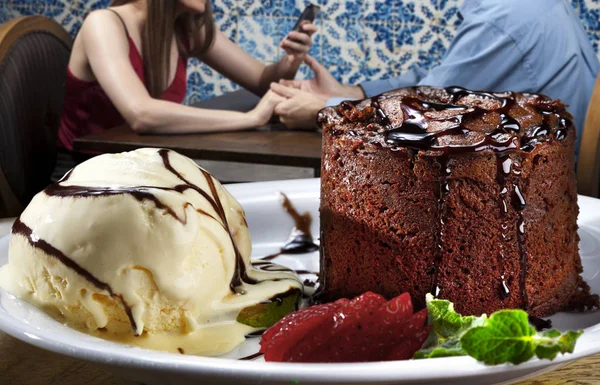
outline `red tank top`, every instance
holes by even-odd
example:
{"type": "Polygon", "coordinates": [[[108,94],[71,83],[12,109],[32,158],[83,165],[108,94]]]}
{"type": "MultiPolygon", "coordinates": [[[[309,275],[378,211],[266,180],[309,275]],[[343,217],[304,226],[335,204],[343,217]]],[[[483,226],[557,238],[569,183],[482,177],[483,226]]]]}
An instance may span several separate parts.
{"type": "MultiPolygon", "coordinates": [[[[80,137],[124,124],[124,119],[112,103],[107,95],[97,81],[84,81],[74,76],[67,67],[64,102],[58,133],[57,147],[73,150],[73,140],[80,137]]],[[[186,63],[180,55],[177,66],[176,74],[172,83],[162,94],[161,99],[182,104],[185,97],[187,88],[186,79],[186,63]]],[[[129,56],[131,64],[141,81],[145,84],[145,78],[143,60],[133,41],[127,33],[129,45],[129,56]]]]}

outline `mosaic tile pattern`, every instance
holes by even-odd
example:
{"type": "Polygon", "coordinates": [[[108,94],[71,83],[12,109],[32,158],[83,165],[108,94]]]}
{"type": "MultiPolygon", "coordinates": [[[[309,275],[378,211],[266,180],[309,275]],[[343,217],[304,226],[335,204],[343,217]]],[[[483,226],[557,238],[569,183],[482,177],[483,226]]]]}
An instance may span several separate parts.
{"type": "MultiPolygon", "coordinates": [[[[320,28],[310,53],[328,67],[335,77],[344,82],[354,83],[370,79],[394,76],[415,65],[429,69],[440,62],[460,22],[457,13],[461,0],[312,0],[323,9],[316,22],[320,28]]],[[[259,60],[268,64],[279,60],[283,53],[278,47],[285,34],[290,30],[306,4],[307,0],[213,0],[213,6],[216,23],[227,36],[259,60]]],[[[77,33],[86,14],[95,9],[106,7],[111,0],[0,0],[0,23],[22,15],[42,14],[58,21],[73,35],[77,33]]],[[[188,67],[188,103],[212,97],[239,88],[236,84],[197,60],[191,60],[188,67]]],[[[596,51],[600,53],[600,0],[571,0],[573,6],[579,13],[596,51]]],[[[298,73],[297,78],[312,78],[310,70],[303,65],[298,73]]]]}

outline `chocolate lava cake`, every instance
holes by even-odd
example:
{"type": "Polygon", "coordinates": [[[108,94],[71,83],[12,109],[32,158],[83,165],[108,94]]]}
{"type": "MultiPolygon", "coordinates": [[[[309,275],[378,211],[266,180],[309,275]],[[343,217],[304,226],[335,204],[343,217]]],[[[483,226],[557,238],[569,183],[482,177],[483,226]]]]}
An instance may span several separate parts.
{"type": "Polygon", "coordinates": [[[358,102],[343,102],[340,106],[326,108],[319,113],[318,124],[323,131],[323,161],[321,179],[321,300],[355,296],[370,290],[391,298],[408,290],[417,305],[423,306],[426,292],[454,302],[458,312],[465,314],[489,313],[504,308],[522,308],[534,316],[546,316],[560,310],[582,310],[598,306],[598,296],[589,294],[589,288],[580,275],[582,267],[578,251],[577,218],[578,212],[574,157],[575,128],[564,104],[543,95],[470,91],[462,88],[411,87],[397,90],[358,102]]]}

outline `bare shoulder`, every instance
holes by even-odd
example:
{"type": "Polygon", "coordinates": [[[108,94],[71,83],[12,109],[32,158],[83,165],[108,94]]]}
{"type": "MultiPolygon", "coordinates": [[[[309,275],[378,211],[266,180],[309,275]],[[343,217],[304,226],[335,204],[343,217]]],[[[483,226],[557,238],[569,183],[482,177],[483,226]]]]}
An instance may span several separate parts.
{"type": "Polygon", "coordinates": [[[69,63],[70,70],[77,78],[87,81],[93,81],[97,79],[91,66],[91,59],[106,56],[110,53],[111,60],[122,58],[127,59],[129,47],[126,35],[120,20],[114,13],[105,9],[91,12],[84,21],[80,30],[75,39],[69,63]]]}
{"type": "Polygon", "coordinates": [[[94,34],[104,35],[109,38],[112,36],[120,37],[121,35],[126,36],[126,34],[122,23],[118,16],[113,12],[107,9],[102,9],[100,10],[96,10],[92,12],[85,18],[80,31],[84,36],[94,34]]]}
{"type": "Polygon", "coordinates": [[[82,73],[90,71],[84,71],[89,65],[92,58],[110,55],[111,59],[126,58],[129,52],[129,44],[126,31],[117,15],[109,10],[104,9],[94,11],[89,14],[84,21],[75,41],[70,64],[75,67],[81,68],[82,73]]]}

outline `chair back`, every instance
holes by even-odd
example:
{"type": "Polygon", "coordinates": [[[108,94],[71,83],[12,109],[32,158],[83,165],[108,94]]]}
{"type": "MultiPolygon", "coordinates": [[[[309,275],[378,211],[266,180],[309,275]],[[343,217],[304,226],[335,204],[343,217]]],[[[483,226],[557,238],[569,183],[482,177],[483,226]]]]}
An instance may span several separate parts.
{"type": "Polygon", "coordinates": [[[68,33],[58,24],[50,19],[40,16],[29,16],[12,20],[0,26],[0,217],[18,215],[34,195],[47,185],[56,162],[56,137],[62,109],[66,71],[72,46],[72,40],[68,33]]]}
{"type": "Polygon", "coordinates": [[[598,76],[596,81],[591,99],[588,108],[579,153],[577,178],[578,184],[578,193],[593,197],[600,197],[600,76],[598,76]]]}

